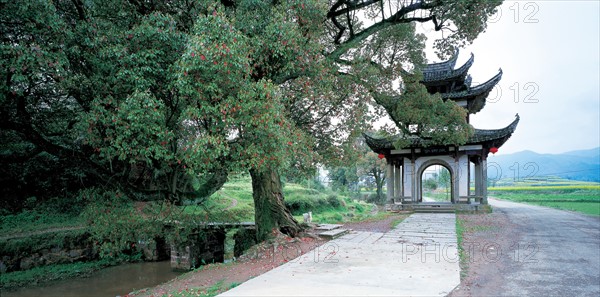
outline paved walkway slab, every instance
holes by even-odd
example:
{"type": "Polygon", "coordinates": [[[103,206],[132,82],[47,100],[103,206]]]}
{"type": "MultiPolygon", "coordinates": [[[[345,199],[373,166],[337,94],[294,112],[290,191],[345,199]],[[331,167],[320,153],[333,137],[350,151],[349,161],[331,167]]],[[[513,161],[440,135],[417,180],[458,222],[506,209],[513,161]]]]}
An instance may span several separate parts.
{"type": "Polygon", "coordinates": [[[410,216],[392,230],[386,233],[353,231],[337,239],[330,241],[295,259],[266,273],[248,281],[218,296],[445,296],[460,283],[460,274],[455,229],[455,214],[440,214],[418,213],[410,216]]]}

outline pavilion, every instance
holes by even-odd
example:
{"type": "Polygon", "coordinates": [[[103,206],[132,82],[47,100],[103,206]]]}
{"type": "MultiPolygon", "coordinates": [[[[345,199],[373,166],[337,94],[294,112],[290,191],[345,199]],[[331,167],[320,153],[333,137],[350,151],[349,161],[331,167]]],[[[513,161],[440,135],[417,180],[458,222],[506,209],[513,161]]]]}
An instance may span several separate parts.
{"type": "MultiPolygon", "coordinates": [[[[515,120],[510,124],[502,129],[490,130],[474,129],[474,133],[464,145],[428,146],[423,145],[424,141],[417,136],[412,135],[408,136],[399,135],[384,138],[368,134],[364,135],[368,146],[375,152],[386,158],[387,164],[387,203],[392,205],[423,203],[422,177],[426,169],[432,165],[439,165],[444,167],[449,171],[451,181],[450,202],[454,204],[462,203],[487,204],[487,159],[490,152],[495,153],[509,138],[515,130],[519,121],[517,114],[515,120]],[[410,140],[410,146],[395,149],[394,144],[399,137],[404,137],[410,140]],[[474,189],[471,189],[471,175],[474,175],[474,189]]],[[[431,94],[440,93],[443,100],[451,100],[467,110],[467,123],[471,114],[475,114],[484,108],[487,97],[502,77],[502,70],[489,80],[477,86],[471,86],[471,77],[467,73],[474,60],[473,53],[465,64],[455,69],[456,62],[458,55],[458,50],[451,59],[443,62],[426,65],[423,70],[423,78],[421,82],[431,94]]]]}

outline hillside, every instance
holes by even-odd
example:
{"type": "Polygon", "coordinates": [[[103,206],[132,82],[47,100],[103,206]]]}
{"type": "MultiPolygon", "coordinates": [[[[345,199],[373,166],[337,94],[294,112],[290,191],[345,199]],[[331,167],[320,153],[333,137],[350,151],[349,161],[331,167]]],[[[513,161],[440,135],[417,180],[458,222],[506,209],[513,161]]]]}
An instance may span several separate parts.
{"type": "MultiPolygon", "coordinates": [[[[340,223],[368,218],[377,213],[377,205],[355,200],[314,184],[310,185],[305,184],[285,183],[284,188],[285,203],[297,220],[303,222],[303,213],[312,212],[314,222],[323,223],[340,223]]],[[[185,212],[204,216],[211,221],[254,221],[254,204],[252,196],[252,187],[250,177],[246,175],[233,177],[218,191],[214,194],[201,206],[186,206],[185,212]]]]}
{"type": "Polygon", "coordinates": [[[515,179],[534,178],[541,178],[554,176],[574,180],[600,182],[600,147],[594,149],[573,151],[560,154],[541,154],[531,151],[525,151],[504,155],[490,155],[488,159],[488,175],[489,179],[509,178],[515,179]],[[492,167],[499,168],[499,174],[492,167]]]}

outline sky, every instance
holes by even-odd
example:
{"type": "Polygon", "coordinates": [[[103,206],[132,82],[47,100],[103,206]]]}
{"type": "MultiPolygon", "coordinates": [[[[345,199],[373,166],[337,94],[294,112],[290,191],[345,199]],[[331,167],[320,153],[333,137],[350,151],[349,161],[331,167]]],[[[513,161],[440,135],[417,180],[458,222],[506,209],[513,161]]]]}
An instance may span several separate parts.
{"type": "MultiPolygon", "coordinates": [[[[600,19],[600,0],[585,1],[505,1],[484,32],[469,46],[461,49],[456,68],[463,64],[473,52],[475,60],[469,72],[473,78],[473,85],[487,81],[497,73],[500,67],[503,71],[502,80],[490,95],[484,109],[471,117],[471,124],[478,129],[496,129],[505,127],[513,121],[516,113],[520,114],[520,122],[515,133],[500,149],[498,155],[526,150],[530,150],[540,153],[560,153],[576,150],[600,147],[600,19]]],[[[437,33],[422,25],[421,29],[432,43],[437,33]]],[[[440,61],[432,50],[428,50],[427,57],[430,63],[440,61]]]]}

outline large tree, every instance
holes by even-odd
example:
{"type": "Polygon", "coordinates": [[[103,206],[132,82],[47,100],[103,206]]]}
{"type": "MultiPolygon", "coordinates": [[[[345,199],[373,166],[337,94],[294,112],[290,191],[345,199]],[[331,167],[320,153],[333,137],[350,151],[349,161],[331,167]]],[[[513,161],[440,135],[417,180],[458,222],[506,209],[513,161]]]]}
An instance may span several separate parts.
{"type": "Polygon", "coordinates": [[[281,108],[280,94],[273,82],[252,75],[252,39],[245,36],[217,2],[171,1],[39,1],[3,2],[0,17],[2,44],[0,119],[2,145],[3,197],[17,205],[28,196],[67,196],[81,188],[100,186],[107,190],[119,190],[136,200],[167,200],[178,203],[186,199],[207,197],[224,183],[229,172],[258,168],[272,163],[280,167],[288,140],[285,136],[292,131],[281,108]]]}
{"type": "MultiPolygon", "coordinates": [[[[68,196],[79,188],[101,186],[108,190],[121,189],[134,199],[163,199],[178,201],[185,197],[207,194],[220,186],[226,179],[226,170],[205,173],[204,187],[185,174],[183,166],[179,163],[184,147],[177,145],[183,136],[180,116],[182,108],[177,91],[172,88],[175,72],[171,70],[187,44],[187,34],[193,21],[190,16],[202,9],[179,1],[165,4],[131,1],[4,1],[1,5],[0,23],[2,35],[0,122],[2,142],[6,145],[2,157],[5,183],[36,184],[36,175],[43,180],[63,180],[62,184],[49,185],[50,192],[39,196],[68,196]],[[20,167],[29,171],[6,170],[20,167]]],[[[37,187],[24,187],[20,189],[10,186],[3,189],[16,200],[36,193],[37,187]]]]}
{"type": "MultiPolygon", "coordinates": [[[[254,74],[272,79],[283,90],[286,115],[296,129],[298,137],[309,140],[311,151],[317,154],[295,163],[305,166],[319,162],[333,163],[345,160],[349,154],[343,150],[352,147],[349,141],[369,118],[369,112],[381,105],[403,133],[420,135],[434,143],[463,143],[472,131],[465,119],[464,111],[451,102],[443,102],[439,96],[430,96],[420,82],[419,69],[424,61],[424,36],[416,32],[414,23],[431,23],[436,31],[446,32],[446,37],[435,42],[441,57],[454,52],[456,47],[472,42],[486,27],[487,18],[493,14],[500,1],[458,0],[454,1],[432,0],[391,1],[377,0],[333,0],[325,7],[317,1],[233,1],[230,6],[235,11],[241,7],[240,2],[251,3],[254,13],[261,13],[261,20],[270,19],[264,15],[276,16],[277,7],[291,5],[286,11],[312,12],[308,15],[293,15],[285,22],[287,31],[274,31],[279,38],[271,37],[271,43],[259,44],[267,49],[262,51],[260,63],[255,63],[254,74]],[[301,40],[292,47],[300,46],[300,51],[292,52],[290,57],[296,60],[290,64],[273,47],[287,46],[293,40],[301,40]],[[295,65],[291,69],[280,65],[295,65]]],[[[259,238],[275,227],[293,233],[298,228],[283,206],[283,198],[279,180],[279,168],[266,167],[261,171],[253,171],[253,185],[261,190],[254,192],[259,238]]],[[[258,30],[255,24],[244,18],[244,26],[258,30]]],[[[262,36],[271,36],[272,31],[261,31],[262,36]]]]}

